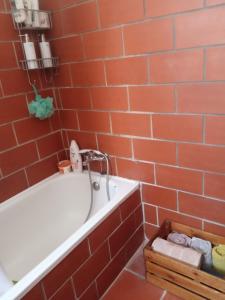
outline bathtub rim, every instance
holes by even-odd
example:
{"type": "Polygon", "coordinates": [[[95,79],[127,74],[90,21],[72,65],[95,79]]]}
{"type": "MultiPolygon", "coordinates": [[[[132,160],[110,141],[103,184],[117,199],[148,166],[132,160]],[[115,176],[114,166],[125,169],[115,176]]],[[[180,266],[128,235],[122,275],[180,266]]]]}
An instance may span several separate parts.
{"type": "MultiPolygon", "coordinates": [[[[19,299],[24,296],[39,282],[52,270],[77,246],[93,231],[111,214],[131,195],[140,188],[140,182],[133,180],[128,179],[117,176],[110,176],[110,178],[132,184],[132,188],[130,190],[126,195],[121,195],[121,200],[112,201],[108,203],[103,207],[93,216],[69,237],[56,248],[44,259],[29,272],[19,280],[19,282],[7,291],[1,296],[1,300],[15,300],[19,299]]],[[[6,202],[1,203],[1,207],[6,208],[12,205],[16,201],[20,201],[22,195],[26,194],[34,190],[34,191],[39,189],[41,185],[45,184],[55,178],[66,175],[60,175],[58,172],[43,180],[23,191],[5,201],[6,202]]],[[[96,172],[91,172],[95,175],[100,175],[96,172]]],[[[88,172],[83,172],[84,175],[88,172]]]]}

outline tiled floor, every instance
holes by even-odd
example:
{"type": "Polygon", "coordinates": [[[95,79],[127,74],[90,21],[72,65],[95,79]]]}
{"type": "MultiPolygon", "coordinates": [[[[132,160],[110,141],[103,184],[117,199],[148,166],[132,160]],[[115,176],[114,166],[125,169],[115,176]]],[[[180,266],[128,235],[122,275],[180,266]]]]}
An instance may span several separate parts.
{"type": "Polygon", "coordinates": [[[102,300],[181,300],[178,298],[170,294],[166,291],[159,288],[145,281],[145,271],[143,253],[143,247],[141,247],[136,253],[127,265],[120,275],[107,292],[103,297],[102,300]]]}

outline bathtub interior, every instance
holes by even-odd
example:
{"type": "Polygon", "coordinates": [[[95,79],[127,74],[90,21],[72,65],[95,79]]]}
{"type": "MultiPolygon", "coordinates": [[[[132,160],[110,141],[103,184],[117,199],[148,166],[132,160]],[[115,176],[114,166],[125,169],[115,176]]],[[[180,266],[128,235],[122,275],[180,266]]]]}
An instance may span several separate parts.
{"type": "MultiPolygon", "coordinates": [[[[73,234],[84,224],[91,202],[91,194],[89,180],[87,174],[70,174],[61,176],[57,174],[22,193],[8,200],[0,206],[0,242],[1,246],[0,257],[0,261],[6,271],[8,277],[12,280],[18,281],[42,261],[55,249],[73,234]]],[[[100,183],[100,191],[94,191],[94,204],[91,216],[93,216],[103,207],[107,204],[106,187],[106,178],[96,173],[92,176],[92,180],[100,183]]],[[[118,185],[114,180],[110,180],[110,197],[112,201],[118,190],[118,185]]]]}

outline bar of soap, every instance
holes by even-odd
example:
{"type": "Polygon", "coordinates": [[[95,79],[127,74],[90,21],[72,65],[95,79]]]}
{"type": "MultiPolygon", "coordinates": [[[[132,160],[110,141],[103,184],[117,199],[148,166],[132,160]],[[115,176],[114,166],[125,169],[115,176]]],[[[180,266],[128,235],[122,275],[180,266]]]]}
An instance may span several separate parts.
{"type": "Polygon", "coordinates": [[[168,241],[161,238],[157,238],[153,241],[152,245],[152,249],[157,252],[164,255],[171,257],[175,259],[186,263],[196,268],[200,268],[201,263],[202,255],[201,253],[195,250],[179,245],[173,243],[168,241]]]}

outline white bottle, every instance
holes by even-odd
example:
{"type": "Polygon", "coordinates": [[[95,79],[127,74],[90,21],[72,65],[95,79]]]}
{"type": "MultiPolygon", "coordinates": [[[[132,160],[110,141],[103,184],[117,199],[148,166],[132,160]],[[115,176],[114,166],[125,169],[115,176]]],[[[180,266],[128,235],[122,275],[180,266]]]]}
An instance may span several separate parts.
{"type": "Polygon", "coordinates": [[[23,0],[24,6],[26,10],[27,14],[25,21],[26,26],[28,27],[32,27],[32,5],[31,0],[23,0]]]}
{"type": "Polygon", "coordinates": [[[16,23],[23,23],[26,19],[26,13],[24,9],[24,5],[23,0],[15,0],[15,5],[16,9],[13,12],[14,18],[16,23]]]}
{"type": "Polygon", "coordinates": [[[46,42],[45,36],[43,33],[41,36],[41,42],[39,44],[40,48],[41,56],[43,60],[43,64],[45,68],[48,68],[53,66],[52,62],[52,58],[50,46],[49,42],[46,42]]]}
{"type": "Polygon", "coordinates": [[[33,14],[32,27],[38,28],[40,27],[39,12],[39,0],[30,0],[32,1],[31,3],[32,11],[33,9],[33,14]]]}
{"type": "Polygon", "coordinates": [[[34,43],[29,40],[29,38],[28,34],[25,34],[25,42],[23,44],[25,55],[25,59],[26,57],[28,69],[37,69],[38,67],[37,59],[35,50],[34,43]]]}
{"type": "Polygon", "coordinates": [[[71,141],[70,150],[70,159],[73,172],[82,172],[82,160],[81,156],[79,152],[79,148],[75,140],[73,140],[71,141]]]}

